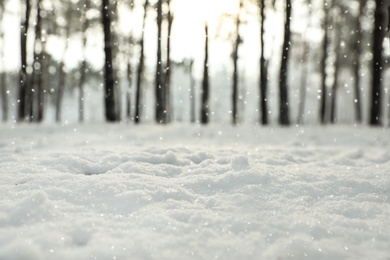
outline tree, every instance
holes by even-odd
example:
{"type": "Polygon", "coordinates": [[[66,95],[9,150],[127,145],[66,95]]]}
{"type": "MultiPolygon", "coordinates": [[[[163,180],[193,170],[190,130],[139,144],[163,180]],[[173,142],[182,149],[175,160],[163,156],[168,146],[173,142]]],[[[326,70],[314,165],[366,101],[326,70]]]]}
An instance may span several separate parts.
{"type": "Polygon", "coordinates": [[[142,103],[141,105],[142,87],[142,80],[144,68],[144,61],[145,57],[144,52],[144,44],[145,32],[144,34],[145,29],[147,14],[147,9],[149,4],[149,0],[145,0],[144,5],[144,13],[142,27],[142,33],[140,41],[140,54],[137,71],[136,80],[136,95],[135,114],[134,119],[135,123],[139,123],[141,118],[141,109],[142,103]]]}
{"type": "Polygon", "coordinates": [[[233,71],[232,98],[232,124],[235,125],[237,124],[238,116],[238,63],[238,59],[239,45],[241,44],[242,40],[240,34],[240,24],[241,26],[240,14],[243,4],[242,0],[240,0],[239,4],[239,8],[236,19],[235,23],[236,29],[236,35],[233,48],[233,52],[232,56],[233,62],[233,71]]]}
{"type": "Polygon", "coordinates": [[[291,9],[291,0],[286,0],[285,13],[284,37],[282,53],[282,57],[280,71],[280,79],[279,83],[280,97],[280,110],[279,123],[282,125],[290,125],[289,114],[288,91],[288,85],[287,81],[288,71],[289,51],[290,47],[290,37],[291,33],[290,29],[291,9]]]}
{"type": "Polygon", "coordinates": [[[358,124],[362,122],[361,92],[360,88],[361,88],[360,72],[361,66],[360,58],[362,50],[362,45],[361,40],[363,36],[362,30],[361,19],[366,2],[366,0],[359,0],[358,2],[359,6],[359,10],[357,16],[355,20],[355,24],[356,30],[355,34],[354,49],[355,50],[354,55],[353,67],[354,73],[354,90],[355,98],[354,102],[355,106],[355,120],[358,124]]]}
{"type": "Polygon", "coordinates": [[[208,25],[206,21],[204,26],[205,34],[205,41],[204,52],[205,58],[204,56],[203,73],[202,91],[201,116],[201,123],[204,124],[208,124],[209,120],[209,79],[208,64],[209,46],[208,25]]]}
{"type": "MultiPolygon", "coordinates": [[[[126,71],[128,83],[128,87],[126,93],[126,116],[128,120],[131,120],[131,91],[133,82],[132,77],[133,72],[131,62],[133,54],[132,50],[134,45],[133,29],[131,25],[130,28],[129,41],[127,45],[128,49],[127,58],[127,62],[126,71]]],[[[133,13],[134,5],[134,0],[130,0],[130,14],[132,17],[133,13]]]]}
{"type": "Polygon", "coordinates": [[[195,82],[193,74],[193,68],[194,60],[192,59],[190,59],[188,63],[188,71],[190,79],[190,121],[191,123],[195,123],[196,119],[195,106],[195,82]]]}
{"type": "Polygon", "coordinates": [[[26,114],[26,97],[27,89],[29,88],[27,74],[27,40],[29,25],[29,20],[31,9],[31,5],[30,0],[26,0],[24,6],[24,16],[22,16],[21,25],[21,38],[20,36],[21,43],[20,48],[21,46],[21,66],[19,74],[19,82],[18,115],[18,121],[22,121],[25,120],[26,114]]]}
{"type": "MultiPolygon", "coordinates": [[[[62,104],[64,92],[64,90],[66,82],[65,61],[66,54],[68,49],[69,43],[68,39],[69,39],[71,27],[69,22],[65,25],[64,31],[65,29],[65,45],[63,50],[62,51],[62,56],[60,62],[59,60],[58,69],[58,83],[56,99],[56,113],[55,118],[56,122],[60,122],[61,121],[62,109],[62,104]]],[[[65,15],[66,21],[70,21],[72,9],[69,5],[66,9],[65,11],[65,15]]]]}
{"type": "Polygon", "coordinates": [[[86,15],[86,12],[89,10],[90,6],[90,0],[83,0],[84,3],[81,9],[82,29],[81,27],[82,33],[82,53],[83,57],[80,66],[79,92],[79,111],[78,109],[79,117],[79,122],[83,122],[84,120],[84,96],[85,92],[84,87],[86,80],[87,63],[86,59],[87,43],[87,31],[89,27],[89,20],[86,15]]]}
{"type": "MultiPolygon", "coordinates": [[[[340,63],[341,32],[341,28],[340,30],[341,25],[337,25],[335,26],[334,35],[334,53],[335,57],[334,66],[334,71],[333,82],[331,90],[331,96],[330,117],[330,121],[332,124],[336,123],[337,119],[336,110],[337,94],[338,84],[339,75],[340,63]]],[[[333,21],[337,22],[335,24],[339,23],[340,19],[337,18],[340,16],[339,8],[335,8],[335,3],[334,0],[332,5],[333,13],[333,21]]]]}
{"type": "Polygon", "coordinates": [[[31,85],[30,98],[30,120],[40,122],[43,120],[44,102],[44,96],[45,92],[43,84],[43,71],[44,47],[45,45],[42,39],[42,17],[41,13],[42,9],[42,0],[37,0],[36,4],[37,6],[37,15],[35,29],[34,57],[33,66],[33,84],[31,85]]]}
{"type": "Polygon", "coordinates": [[[323,124],[327,123],[326,122],[327,98],[327,86],[326,82],[327,80],[327,75],[326,71],[328,55],[328,47],[329,43],[328,34],[329,14],[328,1],[324,0],[323,11],[324,9],[323,24],[323,28],[324,34],[322,44],[322,55],[320,63],[321,81],[321,85],[320,108],[320,122],[323,124]]]}
{"type": "Polygon", "coordinates": [[[156,122],[162,124],[166,124],[166,104],[165,100],[166,94],[166,90],[163,76],[164,77],[162,61],[162,23],[163,19],[162,0],[157,0],[157,40],[158,38],[157,46],[156,75],[155,79],[156,101],[156,107],[155,114],[156,122]]]}
{"type": "Polygon", "coordinates": [[[115,80],[114,78],[113,61],[112,47],[111,34],[111,10],[109,0],[102,0],[102,20],[104,35],[104,51],[105,55],[104,74],[104,80],[105,102],[105,114],[106,120],[110,122],[117,121],[118,117],[116,109],[115,98],[115,88],[114,84],[115,80]]]}
{"type": "Polygon", "coordinates": [[[384,0],[376,0],[374,29],[372,50],[373,54],[372,82],[371,90],[370,119],[369,123],[373,126],[378,126],[382,124],[382,85],[382,80],[383,60],[382,53],[383,47],[382,47],[384,36],[385,21],[384,6],[384,0]]]}
{"type": "MultiPolygon", "coordinates": [[[[4,69],[3,69],[1,70],[0,71],[0,90],[2,109],[2,118],[3,122],[7,121],[8,119],[8,99],[7,95],[6,78],[6,73],[4,69]]],[[[1,1],[0,6],[0,44],[4,47],[4,38],[3,21],[2,19],[5,12],[5,3],[1,1]]],[[[4,49],[6,48],[2,47],[0,51],[0,62],[1,62],[4,56],[4,49]]],[[[2,64],[0,64],[0,67],[3,68],[2,64]]]]}
{"type": "Polygon", "coordinates": [[[166,113],[167,121],[168,123],[171,119],[172,108],[171,105],[171,76],[172,72],[171,57],[171,40],[172,28],[174,17],[172,13],[170,2],[170,0],[166,0],[167,2],[168,9],[167,18],[168,25],[167,44],[167,58],[165,72],[165,80],[166,98],[165,96],[166,102],[166,113]]]}
{"type": "Polygon", "coordinates": [[[265,58],[265,31],[264,27],[265,23],[265,0],[257,0],[260,7],[260,43],[260,104],[261,122],[264,126],[268,124],[268,106],[267,93],[268,77],[267,62],[265,58]]]}

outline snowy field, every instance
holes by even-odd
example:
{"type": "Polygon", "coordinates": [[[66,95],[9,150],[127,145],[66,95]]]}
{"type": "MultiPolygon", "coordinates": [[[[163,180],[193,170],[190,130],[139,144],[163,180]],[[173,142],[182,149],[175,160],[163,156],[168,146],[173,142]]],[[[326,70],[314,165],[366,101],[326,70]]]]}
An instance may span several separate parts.
{"type": "Polygon", "coordinates": [[[0,125],[0,259],[289,259],[343,259],[348,258],[371,259],[390,259],[390,129],[354,127],[297,127],[285,128],[239,127],[235,128],[219,125],[205,127],[184,125],[162,126],[146,125],[142,126],[93,124],[84,126],[0,125]]]}

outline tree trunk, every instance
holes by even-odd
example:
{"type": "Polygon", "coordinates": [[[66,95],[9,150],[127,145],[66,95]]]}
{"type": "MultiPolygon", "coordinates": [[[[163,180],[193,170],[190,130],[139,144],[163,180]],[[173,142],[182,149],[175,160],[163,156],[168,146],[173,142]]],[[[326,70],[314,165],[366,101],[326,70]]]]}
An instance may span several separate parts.
{"type": "Polygon", "coordinates": [[[42,27],[41,4],[42,0],[38,0],[36,4],[37,4],[37,18],[35,28],[35,41],[34,56],[33,77],[34,81],[33,85],[33,89],[36,90],[36,105],[34,106],[34,97],[32,100],[33,110],[32,108],[31,114],[34,121],[40,122],[43,120],[44,102],[44,98],[43,75],[43,60],[44,44],[42,40],[42,27]],[[34,113],[35,108],[36,112],[34,113]]]}
{"type": "MultiPolygon", "coordinates": [[[[333,124],[337,122],[337,113],[336,115],[337,109],[336,109],[338,82],[339,77],[340,61],[340,57],[339,57],[341,41],[341,37],[340,33],[341,33],[339,25],[333,27],[335,27],[335,45],[334,52],[335,58],[334,69],[334,73],[332,89],[331,94],[331,101],[330,122],[333,124]]],[[[337,11],[335,17],[337,17],[341,14],[337,11]]]]}
{"type": "Polygon", "coordinates": [[[147,13],[147,9],[149,4],[149,0],[145,0],[144,7],[144,12],[142,28],[142,33],[140,43],[140,56],[137,70],[136,87],[135,114],[134,119],[135,123],[139,123],[141,119],[142,106],[141,102],[142,92],[142,80],[144,68],[144,38],[145,34],[144,34],[146,22],[147,13]]]}
{"type": "Polygon", "coordinates": [[[19,81],[18,108],[18,121],[22,121],[26,119],[26,99],[27,89],[29,88],[28,84],[27,67],[27,38],[29,26],[29,20],[31,9],[31,5],[30,0],[25,0],[25,15],[21,22],[21,46],[20,44],[21,50],[21,66],[19,74],[20,79],[19,81]]]}
{"type": "Polygon", "coordinates": [[[323,27],[324,33],[322,45],[322,55],[320,64],[321,78],[321,88],[320,109],[320,120],[321,124],[325,124],[326,122],[327,100],[327,88],[326,84],[327,76],[326,70],[328,54],[328,47],[329,43],[328,34],[328,14],[329,16],[328,8],[328,4],[327,0],[324,0],[324,7],[323,5],[324,10],[323,27]]]}
{"type": "Polygon", "coordinates": [[[157,37],[158,41],[157,46],[157,61],[155,82],[156,96],[156,110],[155,112],[156,122],[160,124],[166,124],[166,109],[165,104],[166,91],[164,81],[164,76],[162,62],[162,38],[161,40],[162,34],[162,23],[163,19],[162,8],[162,0],[157,0],[157,33],[158,33],[157,37]]]}
{"type": "Polygon", "coordinates": [[[305,112],[305,104],[307,88],[307,84],[308,68],[308,61],[309,47],[307,41],[305,40],[303,51],[302,60],[302,69],[300,87],[299,101],[298,116],[297,123],[300,125],[304,124],[305,112]]]}
{"type": "Polygon", "coordinates": [[[384,30],[385,26],[384,15],[384,0],[376,0],[375,17],[373,47],[372,45],[373,59],[372,82],[371,97],[370,120],[370,125],[374,126],[378,126],[382,124],[382,107],[381,109],[382,101],[382,74],[383,64],[382,49],[383,49],[382,45],[384,37],[384,30]]]}
{"type": "MultiPolygon", "coordinates": [[[[6,82],[6,73],[4,69],[0,69],[0,90],[2,109],[2,121],[5,122],[8,120],[8,100],[6,82]]],[[[5,53],[4,52],[4,48],[2,48],[0,52],[0,60],[1,64],[0,68],[4,68],[2,61],[4,57],[5,53]]],[[[0,42],[4,47],[4,32],[1,27],[0,30],[0,42]]],[[[2,23],[2,14],[4,10],[2,8],[0,11],[0,27],[2,23]]]]}
{"type": "Polygon", "coordinates": [[[304,124],[305,114],[305,106],[307,87],[307,81],[309,73],[309,68],[308,63],[310,48],[308,40],[306,38],[307,32],[310,27],[310,21],[312,13],[311,10],[311,0],[308,0],[307,7],[309,10],[307,16],[307,26],[303,35],[303,50],[301,62],[302,62],[302,70],[301,75],[300,90],[299,103],[298,114],[298,118],[297,123],[300,125],[304,124]]]}
{"type": "MultiPolygon", "coordinates": [[[[128,83],[128,87],[126,93],[126,117],[129,122],[131,119],[131,93],[133,82],[132,77],[133,71],[131,63],[131,61],[133,57],[133,52],[132,52],[134,41],[133,34],[133,30],[130,24],[130,27],[129,42],[127,46],[128,48],[127,67],[126,71],[128,83]]],[[[130,16],[134,16],[133,15],[134,4],[132,0],[130,3],[130,16]]]]}
{"type": "Polygon", "coordinates": [[[109,0],[102,0],[102,19],[104,34],[104,51],[105,55],[104,74],[104,81],[105,103],[105,117],[107,122],[113,122],[117,120],[116,108],[115,99],[115,94],[113,62],[112,48],[111,33],[111,16],[109,0]]]}
{"type": "Polygon", "coordinates": [[[59,63],[58,72],[58,86],[56,100],[56,117],[55,115],[56,122],[61,122],[62,108],[63,95],[64,91],[65,84],[66,78],[66,74],[64,70],[64,61],[62,61],[59,63]]]}
{"type": "Polygon", "coordinates": [[[193,75],[193,67],[194,61],[195,60],[191,59],[189,65],[190,86],[190,121],[191,123],[195,123],[196,119],[195,108],[195,81],[193,75]]]}
{"type": "Polygon", "coordinates": [[[165,73],[165,80],[166,98],[165,96],[166,104],[166,117],[167,117],[166,121],[169,122],[171,121],[172,108],[171,105],[171,75],[172,71],[170,54],[171,52],[171,35],[174,16],[173,17],[170,4],[170,0],[166,0],[167,2],[168,8],[168,12],[167,16],[168,24],[167,46],[167,57],[165,73]]]}
{"type": "Polygon", "coordinates": [[[2,121],[5,122],[8,120],[8,102],[6,86],[6,75],[4,71],[0,71],[0,86],[1,94],[2,112],[2,121]]]}
{"type": "MultiPolygon", "coordinates": [[[[61,60],[58,67],[58,87],[57,91],[56,110],[56,122],[60,122],[61,121],[63,97],[66,80],[65,65],[65,57],[68,49],[69,43],[68,38],[69,40],[70,32],[70,26],[71,25],[67,24],[65,30],[65,44],[61,60]]],[[[70,20],[71,11],[72,10],[68,9],[66,14],[67,20],[70,20]]]]}
{"type": "Polygon", "coordinates": [[[260,36],[260,49],[261,47],[260,54],[260,104],[261,122],[264,126],[268,124],[268,112],[267,89],[268,82],[267,67],[267,62],[265,59],[265,49],[264,51],[265,45],[265,31],[264,27],[265,23],[265,0],[261,0],[260,5],[260,10],[261,22],[260,26],[261,31],[260,36]]]}
{"type": "Polygon", "coordinates": [[[239,31],[241,22],[240,19],[240,13],[243,5],[242,0],[240,0],[239,5],[239,10],[237,14],[236,21],[236,37],[233,48],[233,56],[232,54],[233,62],[233,74],[232,79],[233,77],[232,94],[232,124],[236,126],[238,119],[238,61],[239,55],[238,57],[239,46],[241,42],[241,39],[239,31]]]}
{"type": "Polygon", "coordinates": [[[285,23],[284,40],[283,44],[282,57],[280,72],[280,86],[279,84],[280,92],[280,112],[279,123],[282,125],[290,125],[289,114],[288,91],[288,81],[287,83],[288,71],[289,52],[290,44],[290,30],[291,8],[291,0],[286,0],[285,23]]]}
{"type": "Polygon", "coordinates": [[[79,98],[78,102],[79,107],[78,112],[79,121],[80,123],[84,122],[84,109],[85,91],[84,87],[86,80],[87,64],[86,60],[87,40],[87,35],[86,33],[88,29],[89,25],[89,21],[85,13],[89,10],[90,6],[90,0],[84,0],[84,5],[82,8],[82,20],[83,18],[82,25],[82,54],[83,56],[82,61],[80,65],[80,69],[79,92],[79,98]]]}
{"type": "Polygon", "coordinates": [[[201,123],[204,124],[208,124],[209,120],[209,82],[208,61],[208,51],[209,46],[208,29],[208,25],[206,21],[205,26],[205,47],[204,68],[203,72],[202,93],[201,114],[201,123]]]}
{"type": "Polygon", "coordinates": [[[362,121],[361,93],[360,84],[361,84],[360,77],[360,71],[361,67],[360,56],[362,52],[361,39],[363,38],[362,31],[361,21],[360,20],[362,16],[364,7],[365,5],[365,0],[360,0],[359,3],[359,10],[358,15],[355,21],[356,21],[356,32],[354,48],[355,51],[354,56],[353,68],[354,74],[354,90],[355,98],[354,102],[355,106],[355,121],[360,124],[362,121]]]}

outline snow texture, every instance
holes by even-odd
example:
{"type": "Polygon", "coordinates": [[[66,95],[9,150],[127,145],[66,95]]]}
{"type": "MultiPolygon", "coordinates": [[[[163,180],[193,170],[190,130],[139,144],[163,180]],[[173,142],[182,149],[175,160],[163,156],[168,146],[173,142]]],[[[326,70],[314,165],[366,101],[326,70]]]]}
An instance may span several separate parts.
{"type": "Polygon", "coordinates": [[[376,129],[361,127],[303,127],[283,128],[241,127],[234,128],[218,125],[208,127],[177,125],[160,127],[149,125],[140,126],[124,125],[76,125],[56,126],[22,125],[0,125],[0,259],[252,259],[342,259],[349,258],[372,259],[388,259],[390,255],[390,129],[376,129]]]}

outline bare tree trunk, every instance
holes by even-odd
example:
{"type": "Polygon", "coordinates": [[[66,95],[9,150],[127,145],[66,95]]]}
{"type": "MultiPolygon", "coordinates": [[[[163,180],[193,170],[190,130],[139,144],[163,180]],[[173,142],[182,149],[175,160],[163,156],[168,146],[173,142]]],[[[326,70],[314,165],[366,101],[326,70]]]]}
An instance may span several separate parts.
{"type": "Polygon", "coordinates": [[[260,11],[261,21],[260,28],[261,26],[260,39],[260,49],[261,47],[260,54],[260,104],[261,122],[264,126],[268,124],[268,110],[267,91],[268,79],[267,66],[267,62],[265,59],[265,31],[264,27],[265,23],[265,0],[261,0],[260,3],[260,11]]]}
{"type": "Polygon", "coordinates": [[[78,102],[79,107],[78,112],[79,121],[80,123],[84,122],[84,109],[85,95],[85,91],[84,87],[86,80],[87,64],[86,60],[87,40],[87,35],[86,33],[88,29],[89,25],[89,21],[85,13],[89,10],[90,6],[90,0],[84,0],[84,5],[82,8],[82,20],[83,18],[82,25],[82,53],[83,57],[80,65],[80,69],[79,92],[79,98],[78,102]]]}
{"type": "Polygon", "coordinates": [[[309,68],[308,64],[309,52],[310,50],[308,41],[306,38],[308,28],[310,28],[311,10],[311,0],[308,0],[307,7],[308,9],[309,7],[308,16],[308,24],[305,31],[303,35],[304,37],[304,41],[302,58],[301,63],[302,61],[302,71],[301,75],[300,94],[299,101],[298,118],[297,123],[300,125],[304,123],[305,113],[305,106],[307,87],[307,81],[309,73],[309,68]]]}
{"type": "Polygon", "coordinates": [[[156,122],[160,124],[166,124],[166,101],[165,103],[166,92],[164,80],[164,75],[162,63],[162,38],[161,40],[162,34],[162,23],[163,19],[162,8],[162,0],[157,0],[157,31],[158,35],[157,36],[158,40],[157,47],[157,58],[156,75],[155,79],[156,99],[156,110],[155,112],[156,122]]]}
{"type": "Polygon", "coordinates": [[[25,0],[25,15],[22,19],[21,24],[21,38],[20,36],[21,42],[21,66],[19,76],[20,77],[18,105],[18,121],[22,121],[26,119],[26,103],[27,89],[29,88],[28,84],[27,69],[27,38],[29,26],[29,20],[31,9],[31,5],[30,0],[25,0]]]}
{"type": "Polygon", "coordinates": [[[27,100],[26,104],[28,120],[31,122],[36,120],[36,122],[40,121],[39,116],[39,112],[38,110],[41,105],[40,100],[42,88],[42,43],[41,34],[42,30],[41,25],[42,27],[41,20],[42,22],[41,15],[41,0],[36,1],[37,13],[36,12],[35,34],[34,44],[33,59],[33,65],[32,67],[33,71],[30,85],[27,92],[27,100]]]}
{"type": "MultiPolygon", "coordinates": [[[[8,100],[6,82],[6,73],[4,69],[0,69],[0,90],[2,109],[2,121],[5,122],[8,120],[8,100]]],[[[2,27],[2,21],[3,23],[2,16],[3,12],[4,12],[3,8],[5,7],[1,6],[0,13],[0,43],[4,44],[4,32],[2,27]]],[[[0,52],[0,62],[2,61],[5,54],[4,52],[4,48],[2,48],[0,52]]],[[[2,63],[0,67],[1,68],[3,68],[2,63]]]]}
{"type": "Polygon", "coordinates": [[[298,118],[297,123],[300,125],[304,124],[305,112],[305,106],[307,87],[307,78],[309,69],[308,68],[308,56],[309,52],[308,43],[306,42],[305,41],[302,60],[302,70],[300,86],[299,106],[298,111],[298,118]]]}
{"type": "Polygon", "coordinates": [[[34,58],[33,75],[34,79],[33,88],[36,89],[36,95],[37,103],[35,107],[37,110],[34,115],[34,111],[31,111],[33,116],[34,121],[40,122],[43,120],[44,102],[44,98],[43,75],[43,62],[44,44],[42,40],[42,27],[41,4],[41,0],[37,0],[37,20],[35,28],[35,43],[34,58]]]}
{"type": "Polygon", "coordinates": [[[279,84],[280,92],[280,112],[279,123],[282,125],[290,125],[289,114],[288,91],[288,84],[287,80],[288,76],[288,63],[289,59],[290,37],[291,32],[290,30],[291,8],[291,0],[286,0],[285,20],[284,43],[283,41],[282,57],[280,73],[280,86],[279,84]]]}
{"type": "Polygon", "coordinates": [[[1,71],[0,74],[0,86],[1,94],[2,112],[2,121],[5,122],[8,120],[8,102],[6,86],[6,75],[4,71],[1,71]]]}
{"type": "Polygon", "coordinates": [[[171,37],[173,21],[174,17],[172,14],[170,3],[170,0],[165,0],[167,1],[168,9],[167,19],[168,21],[168,26],[167,47],[167,57],[165,73],[165,78],[166,98],[165,96],[166,102],[166,112],[167,122],[170,122],[171,120],[172,109],[171,104],[171,75],[172,71],[171,62],[171,37]]]}
{"type": "Polygon", "coordinates": [[[238,61],[239,55],[238,57],[239,46],[241,42],[240,31],[239,33],[241,21],[240,20],[240,13],[243,5],[242,0],[240,0],[239,5],[239,10],[236,19],[236,37],[233,48],[233,56],[232,54],[233,62],[233,72],[232,99],[232,124],[236,126],[238,119],[238,61]]]}
{"type": "Polygon", "coordinates": [[[128,87],[126,93],[126,117],[129,122],[131,119],[131,97],[132,79],[132,67],[130,62],[130,58],[129,56],[126,68],[126,72],[128,83],[128,87]]]}
{"type": "MultiPolygon", "coordinates": [[[[132,86],[133,82],[132,77],[133,72],[131,62],[133,56],[133,52],[132,52],[134,41],[133,34],[133,30],[131,26],[129,37],[129,42],[127,46],[128,48],[127,67],[126,71],[128,83],[128,85],[126,93],[126,117],[129,122],[131,119],[131,94],[132,86]]],[[[130,5],[130,15],[133,16],[134,2],[135,1],[131,0],[130,5]]]]}
{"type": "Polygon", "coordinates": [[[105,58],[104,75],[105,97],[105,116],[107,121],[112,122],[118,119],[116,108],[115,99],[115,89],[114,82],[115,84],[113,65],[112,43],[111,38],[111,10],[109,0],[102,0],[102,19],[104,35],[104,48],[105,58]]]}
{"type": "Polygon", "coordinates": [[[111,24],[110,28],[111,32],[111,41],[112,63],[114,79],[114,97],[115,117],[115,121],[120,121],[122,115],[121,110],[122,112],[121,85],[121,80],[119,68],[120,68],[120,61],[118,57],[119,55],[119,42],[117,26],[115,26],[118,22],[118,15],[116,15],[118,12],[118,5],[119,1],[114,0],[111,5],[110,13],[113,14],[110,25],[111,24]],[[113,69],[117,67],[119,69],[113,69]]]}
{"type": "Polygon", "coordinates": [[[208,61],[209,44],[208,31],[208,25],[206,21],[205,26],[205,48],[204,69],[203,74],[202,93],[201,114],[201,123],[204,124],[208,124],[209,120],[209,82],[208,61]]]}
{"type": "Polygon", "coordinates": [[[146,22],[147,13],[147,9],[149,5],[149,1],[145,0],[144,5],[144,12],[142,28],[142,34],[140,42],[140,56],[138,64],[137,72],[136,87],[135,114],[134,119],[135,123],[139,123],[141,119],[142,107],[141,101],[142,93],[142,80],[144,68],[144,38],[145,34],[144,34],[146,22]]]}
{"type": "Polygon", "coordinates": [[[320,110],[320,120],[321,124],[325,124],[326,122],[327,100],[327,88],[326,84],[327,76],[326,70],[328,54],[328,47],[329,43],[328,34],[328,17],[329,13],[328,8],[328,1],[324,0],[324,4],[323,8],[324,10],[323,27],[324,33],[322,45],[322,55],[320,67],[321,73],[321,89],[320,110]]]}
{"type": "Polygon", "coordinates": [[[361,19],[363,13],[363,9],[365,5],[365,0],[360,0],[359,3],[359,11],[358,15],[356,19],[356,31],[355,48],[354,46],[355,52],[353,65],[354,75],[354,90],[355,98],[354,102],[355,106],[355,118],[356,122],[360,124],[362,121],[362,111],[361,98],[361,94],[360,83],[361,85],[360,76],[360,72],[361,66],[360,57],[362,50],[361,42],[362,36],[362,28],[360,19],[361,19]]]}
{"type": "Polygon", "coordinates": [[[55,115],[56,122],[60,122],[61,121],[62,109],[62,105],[64,89],[65,86],[66,74],[64,70],[64,61],[62,61],[59,63],[58,72],[58,86],[56,100],[56,117],[55,115]]]}
{"type": "MultiPolygon", "coordinates": [[[[58,85],[57,92],[56,109],[56,113],[55,117],[57,123],[61,121],[63,96],[66,81],[65,64],[65,57],[68,49],[69,43],[68,38],[69,40],[70,32],[70,26],[71,25],[67,24],[65,30],[65,46],[62,55],[61,61],[59,62],[58,73],[58,85]]],[[[71,12],[70,8],[67,12],[66,16],[69,21],[71,13],[71,12]]]]}
{"type": "Polygon", "coordinates": [[[191,123],[195,123],[196,119],[195,108],[195,81],[193,75],[193,67],[194,61],[195,60],[191,59],[189,65],[190,86],[190,121],[191,123]]]}
{"type": "MultiPolygon", "coordinates": [[[[340,61],[339,52],[340,54],[341,37],[340,32],[341,34],[340,28],[339,26],[335,26],[335,44],[334,53],[335,57],[334,70],[334,77],[331,94],[331,101],[330,122],[333,124],[337,122],[336,108],[338,83],[339,75],[340,61]]],[[[340,14],[337,9],[334,18],[337,20],[338,15],[340,15],[340,14]]]]}
{"type": "Polygon", "coordinates": [[[378,126],[382,124],[382,107],[381,109],[382,101],[382,74],[383,64],[382,49],[383,49],[382,45],[384,37],[385,20],[384,7],[384,0],[376,0],[375,17],[373,47],[372,45],[373,59],[372,82],[371,96],[370,119],[370,125],[374,126],[378,126]]]}

